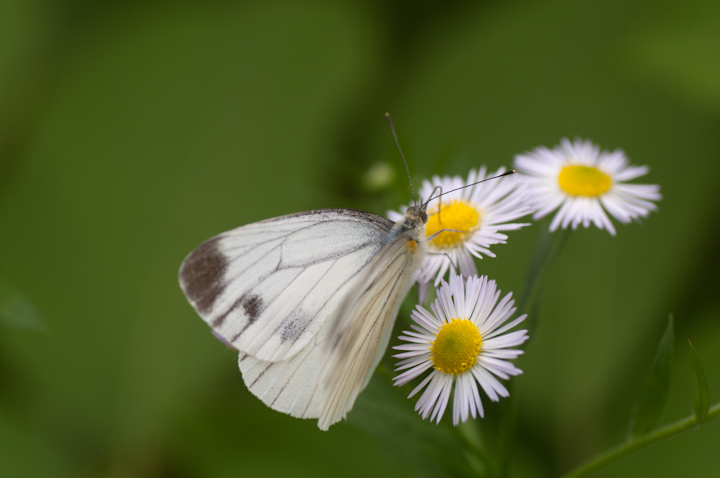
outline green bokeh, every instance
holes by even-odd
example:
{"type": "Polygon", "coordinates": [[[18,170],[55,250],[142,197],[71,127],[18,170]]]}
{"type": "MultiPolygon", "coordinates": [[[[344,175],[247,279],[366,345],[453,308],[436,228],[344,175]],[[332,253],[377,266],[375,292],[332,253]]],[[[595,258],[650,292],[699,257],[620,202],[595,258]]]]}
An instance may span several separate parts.
{"type": "MultiPolygon", "coordinates": [[[[14,476],[190,477],[257,476],[416,476],[423,467],[351,419],[322,434],[314,424],[270,411],[244,388],[233,352],[223,349],[186,302],[177,285],[177,269],[184,256],[205,239],[221,231],[264,218],[318,207],[354,207],[380,214],[409,201],[404,175],[382,115],[391,110],[416,181],[433,174],[466,174],[469,167],[510,165],[514,155],[540,145],[553,146],[562,136],[588,138],[608,149],[623,148],[634,163],[650,165],[651,173],[640,181],[662,185],[661,209],[640,224],[619,227],[617,238],[596,229],[576,231],[549,275],[537,332],[518,365],[525,371],[515,386],[520,410],[518,450],[514,466],[520,476],[554,476],[626,437],[631,408],[639,393],[669,312],[676,314],[677,353],[669,406],[662,423],[691,413],[693,382],[684,338],[690,337],[703,362],[713,404],[720,399],[719,254],[720,180],[720,9],[712,1],[674,2],[428,2],[116,2],[101,7],[89,1],[5,1],[0,4],[0,282],[20,294],[43,317],[40,329],[0,326],[0,464],[14,476]],[[364,173],[379,161],[396,169],[390,188],[369,190],[364,173]]],[[[614,463],[601,476],[718,476],[720,423],[714,422],[614,463]]],[[[540,224],[516,232],[479,265],[505,291],[519,292],[540,224]]],[[[387,397],[387,377],[375,377],[372,396],[387,397]]],[[[360,397],[357,415],[372,416],[374,406],[360,397]]]]}

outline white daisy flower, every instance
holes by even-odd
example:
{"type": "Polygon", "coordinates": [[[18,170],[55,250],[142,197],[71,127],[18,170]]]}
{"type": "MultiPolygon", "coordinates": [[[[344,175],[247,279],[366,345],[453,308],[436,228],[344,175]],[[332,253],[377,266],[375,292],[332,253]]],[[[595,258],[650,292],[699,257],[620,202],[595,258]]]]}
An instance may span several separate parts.
{"type": "Polygon", "coordinates": [[[404,331],[400,339],[410,343],[392,347],[403,352],[393,356],[402,360],[397,365],[396,371],[406,370],[394,378],[396,386],[404,385],[429,369],[434,369],[410,394],[408,399],[427,387],[417,402],[415,408],[423,418],[439,422],[448,404],[454,383],[453,410],[453,425],[467,421],[468,417],[485,416],[477,383],[492,401],[498,401],[500,397],[507,397],[510,393],[495,376],[506,380],[523,372],[508,361],[518,357],[524,351],[510,348],[522,345],[528,338],[527,329],[506,333],[525,319],[525,314],[507,324],[502,325],[516,312],[510,292],[498,302],[501,293],[497,288],[494,280],[488,280],[486,276],[468,278],[466,283],[462,277],[451,273],[449,286],[444,280],[435,300],[431,305],[432,314],[419,305],[411,316],[416,323],[411,325],[412,331],[404,331]]]}
{"type": "MultiPolygon", "coordinates": [[[[517,189],[517,180],[512,175],[465,187],[486,178],[505,173],[504,167],[486,176],[486,168],[482,167],[479,171],[472,169],[466,180],[459,176],[432,177],[432,181],[424,180],[420,193],[421,198],[428,199],[441,193],[462,187],[429,202],[427,210],[428,218],[425,228],[428,239],[428,253],[415,277],[421,286],[421,294],[429,288],[428,282],[435,278],[436,287],[451,266],[453,272],[460,272],[466,277],[478,274],[473,257],[496,256],[488,248],[494,244],[506,243],[507,236],[499,231],[515,230],[530,224],[508,223],[533,212],[524,193],[517,189]],[[438,232],[445,229],[461,232],[438,232]]],[[[388,211],[388,217],[394,221],[401,220],[407,207],[403,207],[400,212],[388,211]]]]}
{"type": "Polygon", "coordinates": [[[623,224],[644,217],[658,208],[651,201],[661,200],[658,185],[624,184],[629,180],[645,175],[650,169],[646,166],[631,166],[623,151],[618,149],[613,152],[601,151],[598,146],[578,138],[572,143],[563,137],[560,145],[551,150],[542,147],[515,157],[515,167],[519,173],[519,179],[527,186],[530,199],[536,210],[533,219],[539,219],[560,207],[550,226],[550,231],[571,226],[574,230],[581,222],[586,229],[592,223],[601,229],[606,229],[614,236],[616,232],[607,212],[623,224]]]}

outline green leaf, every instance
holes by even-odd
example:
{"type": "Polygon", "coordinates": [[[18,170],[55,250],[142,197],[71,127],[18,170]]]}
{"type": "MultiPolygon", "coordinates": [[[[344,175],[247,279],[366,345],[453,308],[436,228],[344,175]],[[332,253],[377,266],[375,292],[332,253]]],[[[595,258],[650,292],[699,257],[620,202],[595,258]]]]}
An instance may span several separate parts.
{"type": "Polygon", "coordinates": [[[651,369],[645,384],[645,388],[636,404],[631,422],[631,433],[633,438],[644,435],[655,427],[665,408],[669,393],[671,377],[671,371],[674,343],[673,317],[671,313],[668,321],[668,325],[662,337],[651,369]]]}
{"type": "Polygon", "coordinates": [[[703,423],[707,418],[709,407],[709,399],[708,388],[704,370],[694,347],[689,339],[688,340],[690,351],[691,363],[693,371],[695,390],[693,407],[697,423],[703,423]]]}
{"type": "Polygon", "coordinates": [[[42,329],[44,324],[39,313],[33,304],[26,298],[15,290],[0,282],[0,323],[16,328],[29,329],[42,329]]]}

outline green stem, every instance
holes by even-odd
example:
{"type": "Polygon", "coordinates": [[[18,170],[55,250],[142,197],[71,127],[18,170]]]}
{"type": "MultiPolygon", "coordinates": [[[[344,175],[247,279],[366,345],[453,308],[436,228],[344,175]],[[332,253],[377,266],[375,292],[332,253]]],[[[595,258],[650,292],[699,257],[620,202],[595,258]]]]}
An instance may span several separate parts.
{"type": "MultiPolygon", "coordinates": [[[[577,478],[586,476],[596,471],[610,463],[630,453],[681,432],[698,424],[695,415],[680,420],[658,429],[646,435],[630,440],[607,451],[588,461],[576,469],[562,476],[562,478],[577,478]]],[[[720,414],[720,402],[710,408],[704,421],[706,421],[720,414]]]]}
{"type": "Polygon", "coordinates": [[[471,454],[486,468],[487,472],[484,476],[488,476],[492,477],[496,476],[496,471],[492,465],[490,458],[481,447],[474,443],[457,427],[453,427],[456,434],[465,446],[467,451],[471,454]]]}
{"type": "MultiPolygon", "coordinates": [[[[553,262],[571,234],[570,229],[562,229],[551,234],[547,227],[543,227],[542,231],[539,236],[532,259],[527,271],[525,281],[517,305],[519,314],[527,313],[529,314],[537,312],[538,306],[537,301],[541,295],[543,280],[553,262]]],[[[531,316],[527,319],[534,323],[538,318],[531,316]]]]}

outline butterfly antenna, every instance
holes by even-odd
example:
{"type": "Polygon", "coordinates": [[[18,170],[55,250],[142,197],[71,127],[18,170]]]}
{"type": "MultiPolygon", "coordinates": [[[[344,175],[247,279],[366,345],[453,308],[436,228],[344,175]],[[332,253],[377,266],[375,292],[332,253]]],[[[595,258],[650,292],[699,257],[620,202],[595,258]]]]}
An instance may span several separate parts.
{"type": "Polygon", "coordinates": [[[417,201],[415,196],[410,174],[408,166],[402,150],[399,143],[392,121],[389,113],[385,113],[386,118],[388,122],[394,139],[397,147],[401,155],[404,164],[406,169],[406,171],[410,185],[412,195],[415,206],[417,206],[417,201]]]}
{"type": "MultiPolygon", "coordinates": [[[[443,187],[438,185],[433,189],[430,195],[431,198],[435,193],[435,191],[439,189],[440,193],[437,197],[440,198],[439,201],[437,212],[438,216],[438,221],[441,225],[442,224],[441,217],[442,205],[441,201],[442,201],[441,197],[443,193],[442,188],[443,187]]],[[[426,208],[429,201],[424,203],[423,204],[426,208]]]]}
{"type": "Polygon", "coordinates": [[[484,179],[464,186],[440,193],[438,196],[431,197],[427,200],[425,204],[429,204],[429,202],[445,194],[476,185],[483,182],[499,178],[513,174],[517,171],[515,170],[510,170],[506,172],[496,176],[490,177],[484,179]]]}

